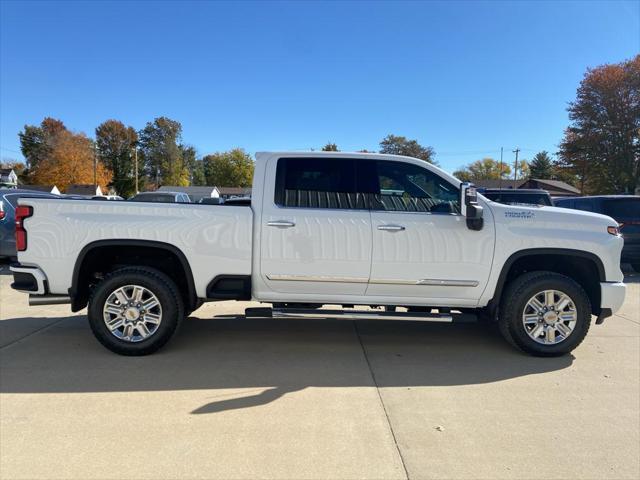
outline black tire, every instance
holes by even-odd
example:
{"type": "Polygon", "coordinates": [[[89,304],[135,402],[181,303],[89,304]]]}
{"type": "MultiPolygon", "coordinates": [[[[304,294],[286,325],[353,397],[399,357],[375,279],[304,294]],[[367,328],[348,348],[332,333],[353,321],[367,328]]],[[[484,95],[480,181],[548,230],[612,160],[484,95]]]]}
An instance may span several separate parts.
{"type": "Polygon", "coordinates": [[[636,273],[640,273],[640,263],[638,262],[633,262],[635,263],[631,263],[631,265],[633,269],[636,273]]]}
{"type": "Polygon", "coordinates": [[[154,269],[145,267],[127,267],[115,271],[106,276],[94,289],[88,303],[88,317],[90,326],[97,340],[104,346],[117,354],[131,356],[139,356],[151,354],[166,344],[174,334],[184,316],[184,307],[182,298],[176,285],[168,276],[154,269]],[[148,338],[134,342],[117,338],[108,328],[103,318],[103,309],[106,301],[115,290],[126,285],[139,285],[151,292],[157,297],[162,309],[161,320],[157,328],[148,338]]]}
{"type": "Polygon", "coordinates": [[[550,357],[565,355],[575,349],[584,339],[589,329],[591,321],[591,305],[587,294],[579,284],[569,277],[552,272],[544,271],[537,271],[524,274],[512,281],[502,296],[498,324],[501,333],[508,342],[526,353],[536,356],[550,357]],[[537,293],[546,290],[556,290],[569,296],[575,307],[576,319],[573,331],[564,339],[555,344],[545,344],[539,343],[529,336],[523,322],[523,314],[528,301],[537,293]]]}

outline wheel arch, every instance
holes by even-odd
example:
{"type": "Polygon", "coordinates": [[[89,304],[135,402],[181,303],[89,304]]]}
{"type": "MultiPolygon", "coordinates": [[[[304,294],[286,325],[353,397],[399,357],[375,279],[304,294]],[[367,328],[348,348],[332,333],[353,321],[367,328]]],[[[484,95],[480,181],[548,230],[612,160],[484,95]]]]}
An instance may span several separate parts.
{"type": "Polygon", "coordinates": [[[598,256],[590,252],[579,250],[559,248],[534,248],[515,252],[507,259],[503,265],[497,281],[493,296],[487,305],[494,318],[507,282],[513,278],[529,271],[543,270],[563,274],[573,279],[585,290],[591,302],[592,313],[596,315],[600,314],[600,282],[606,282],[605,266],[598,256]]]}
{"type": "Polygon", "coordinates": [[[181,292],[185,302],[185,307],[195,308],[197,297],[192,270],[184,253],[177,247],[165,242],[148,240],[122,239],[97,240],[85,245],[77,256],[72,275],[72,284],[69,290],[72,311],[78,311],[85,307],[89,298],[91,289],[87,278],[93,267],[102,266],[109,266],[112,271],[115,267],[127,265],[135,265],[152,267],[164,273],[177,273],[182,276],[183,283],[176,281],[177,286],[181,292]],[[160,254],[164,254],[166,258],[172,259],[170,263],[157,265],[148,260],[158,258],[160,254]],[[125,262],[119,265],[118,263],[105,265],[108,258],[125,262]],[[107,254],[99,261],[95,260],[98,253],[107,254]],[[142,259],[134,253],[144,252],[142,259]],[[175,272],[166,272],[171,266],[175,272]],[[119,250],[129,246],[129,250],[119,250]]]}

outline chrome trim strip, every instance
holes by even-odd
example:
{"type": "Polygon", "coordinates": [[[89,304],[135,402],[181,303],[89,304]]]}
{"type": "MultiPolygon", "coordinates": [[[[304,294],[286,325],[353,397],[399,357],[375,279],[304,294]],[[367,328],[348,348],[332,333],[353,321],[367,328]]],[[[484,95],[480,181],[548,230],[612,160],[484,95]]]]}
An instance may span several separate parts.
{"type": "Polygon", "coordinates": [[[372,279],[368,282],[371,284],[381,284],[404,285],[438,286],[448,286],[471,287],[477,287],[480,282],[473,280],[456,280],[434,279],[406,280],[402,279],[372,279]]]}
{"type": "Polygon", "coordinates": [[[354,277],[332,276],[295,275],[267,274],[266,276],[269,280],[278,281],[295,281],[318,282],[354,283],[367,283],[369,278],[363,277],[354,277]]]}
{"type": "Polygon", "coordinates": [[[313,311],[287,311],[287,309],[272,309],[272,318],[285,319],[325,319],[329,318],[333,319],[352,320],[395,320],[416,321],[439,322],[449,323],[453,322],[453,316],[450,314],[414,314],[401,312],[393,314],[386,312],[358,311],[333,311],[320,309],[313,311]]]}

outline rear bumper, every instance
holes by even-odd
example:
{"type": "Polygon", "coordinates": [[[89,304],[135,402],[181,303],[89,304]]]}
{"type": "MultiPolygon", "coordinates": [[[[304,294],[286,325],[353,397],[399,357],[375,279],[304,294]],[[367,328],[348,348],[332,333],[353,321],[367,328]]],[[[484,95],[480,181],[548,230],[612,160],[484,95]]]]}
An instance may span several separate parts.
{"type": "Polygon", "coordinates": [[[48,292],[47,278],[43,271],[36,267],[32,267],[20,265],[13,265],[9,267],[13,273],[14,281],[11,285],[12,288],[18,291],[35,295],[46,295],[48,292]]]}

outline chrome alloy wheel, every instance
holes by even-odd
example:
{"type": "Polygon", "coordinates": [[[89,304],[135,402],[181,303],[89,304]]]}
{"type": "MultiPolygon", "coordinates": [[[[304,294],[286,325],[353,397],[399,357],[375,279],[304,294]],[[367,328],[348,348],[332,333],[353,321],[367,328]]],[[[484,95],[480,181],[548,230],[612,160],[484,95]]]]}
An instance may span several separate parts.
{"type": "Polygon", "coordinates": [[[522,316],[523,325],[529,337],[538,343],[546,345],[554,345],[562,342],[568,338],[574,330],[577,322],[577,311],[573,301],[566,293],[556,290],[545,290],[537,293],[529,299],[525,306],[522,316]]]}
{"type": "Polygon", "coordinates": [[[103,320],[110,332],[118,339],[130,342],[139,342],[148,338],[156,332],[162,320],[162,307],[156,295],[148,289],[139,285],[127,285],[118,288],[109,294],[103,308],[103,320]]]}

